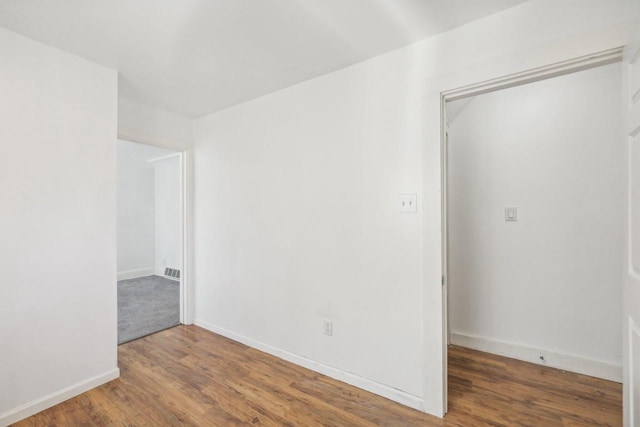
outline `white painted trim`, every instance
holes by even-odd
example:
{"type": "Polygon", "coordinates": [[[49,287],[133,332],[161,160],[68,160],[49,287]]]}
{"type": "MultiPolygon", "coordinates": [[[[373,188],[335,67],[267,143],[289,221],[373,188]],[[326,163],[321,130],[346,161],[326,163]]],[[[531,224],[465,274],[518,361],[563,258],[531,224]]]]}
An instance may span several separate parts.
{"type": "Polygon", "coordinates": [[[6,412],[0,414],[0,426],[4,427],[33,415],[83,393],[113,380],[120,376],[120,372],[118,368],[115,369],[65,388],[32,401],[6,412]]]}
{"type": "MultiPolygon", "coordinates": [[[[155,269],[153,274],[154,274],[158,276],[163,277],[170,279],[177,280],[181,280],[178,278],[176,278],[165,275],[165,267],[163,267],[155,269]]],[[[180,270],[180,267],[166,267],[167,268],[172,268],[180,271],[182,275],[182,270],[180,270]]]]}
{"type": "Polygon", "coordinates": [[[117,279],[118,281],[122,280],[133,279],[141,277],[150,276],[156,273],[154,267],[148,267],[146,268],[138,269],[119,272],[117,274],[117,279]]]}
{"type": "Polygon", "coordinates": [[[214,325],[196,318],[195,324],[205,329],[264,352],[284,360],[314,371],[386,398],[396,402],[424,412],[424,402],[422,398],[395,388],[373,381],[352,373],[338,369],[290,352],[274,347],[214,325]]]}
{"type": "Polygon", "coordinates": [[[636,142],[636,137],[630,136],[628,137],[627,152],[627,220],[627,255],[628,275],[637,281],[640,281],[640,272],[635,267],[633,257],[635,252],[633,246],[633,241],[632,237],[634,232],[634,227],[632,219],[633,209],[633,189],[634,191],[632,176],[634,168],[633,161],[632,152],[634,144],[640,144],[640,138],[636,142]]]}
{"type": "Polygon", "coordinates": [[[626,382],[629,386],[629,417],[630,425],[635,425],[636,417],[634,405],[634,398],[635,400],[633,383],[634,373],[633,337],[634,334],[640,336],[640,329],[632,317],[628,316],[628,355],[629,359],[628,368],[628,378],[626,378],[626,382]]]}
{"type": "Polygon", "coordinates": [[[623,374],[621,365],[612,364],[569,354],[561,353],[487,338],[452,332],[451,337],[452,344],[528,362],[595,377],[617,382],[622,382],[623,374]]]}
{"type": "Polygon", "coordinates": [[[612,63],[621,61],[623,57],[624,47],[622,46],[599,52],[540,67],[465,86],[442,92],[442,96],[446,101],[450,101],[479,95],[529,83],[576,72],[612,63]]]}
{"type": "Polygon", "coordinates": [[[193,151],[191,149],[182,151],[182,191],[183,205],[182,217],[183,221],[182,226],[183,249],[181,271],[181,322],[186,325],[190,325],[194,323],[195,313],[195,285],[194,281],[191,277],[191,272],[194,271],[194,239],[193,218],[194,208],[193,204],[194,184],[194,177],[193,172],[194,168],[193,155],[193,151]]]}
{"type": "Polygon", "coordinates": [[[441,144],[440,148],[441,158],[441,162],[440,166],[441,170],[441,227],[442,231],[441,246],[441,254],[442,296],[443,300],[442,321],[443,335],[446,336],[446,341],[442,348],[442,358],[443,362],[442,379],[444,387],[443,396],[443,405],[442,414],[448,413],[448,358],[447,349],[451,339],[450,335],[449,318],[450,314],[449,303],[449,286],[448,282],[449,276],[448,262],[449,257],[448,242],[449,233],[448,214],[448,156],[449,124],[447,116],[446,103],[444,97],[441,97],[441,144]]]}

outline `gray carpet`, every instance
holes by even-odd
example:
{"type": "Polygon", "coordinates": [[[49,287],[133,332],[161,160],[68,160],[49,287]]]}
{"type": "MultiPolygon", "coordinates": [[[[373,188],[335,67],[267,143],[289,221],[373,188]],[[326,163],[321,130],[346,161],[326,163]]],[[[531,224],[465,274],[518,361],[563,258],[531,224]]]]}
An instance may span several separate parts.
{"type": "Polygon", "coordinates": [[[179,282],[154,275],[133,279],[118,281],[118,345],[180,324],[179,313],[179,293],[180,287],[179,282]]]}

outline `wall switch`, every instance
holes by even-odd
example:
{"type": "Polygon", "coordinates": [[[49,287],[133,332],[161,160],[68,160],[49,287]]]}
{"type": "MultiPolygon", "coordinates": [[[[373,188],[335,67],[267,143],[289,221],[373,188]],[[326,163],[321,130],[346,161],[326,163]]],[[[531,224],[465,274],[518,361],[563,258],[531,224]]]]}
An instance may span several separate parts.
{"type": "Polygon", "coordinates": [[[323,331],[325,335],[332,336],[333,332],[333,322],[330,320],[325,319],[323,322],[323,331]]]}
{"type": "Polygon", "coordinates": [[[506,207],[505,210],[505,221],[512,222],[518,221],[517,220],[517,208],[515,207],[506,207]]]}
{"type": "Polygon", "coordinates": [[[409,194],[400,194],[399,197],[398,208],[400,213],[417,213],[417,194],[413,193],[409,194]]]}

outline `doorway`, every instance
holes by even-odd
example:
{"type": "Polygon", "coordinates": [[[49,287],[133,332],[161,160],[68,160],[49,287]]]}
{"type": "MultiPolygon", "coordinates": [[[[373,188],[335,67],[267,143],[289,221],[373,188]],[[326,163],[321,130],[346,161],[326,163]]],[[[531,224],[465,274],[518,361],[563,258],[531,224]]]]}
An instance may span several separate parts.
{"type": "Polygon", "coordinates": [[[181,152],[123,140],[118,140],[117,222],[118,250],[118,344],[122,344],[180,324],[182,319],[183,279],[183,199],[183,160],[181,152]]]}
{"type": "Polygon", "coordinates": [[[568,67],[563,64],[495,82],[443,93],[442,153],[443,173],[443,263],[446,325],[443,335],[445,342],[461,347],[618,382],[622,380],[621,276],[623,256],[626,167],[625,147],[619,143],[620,69],[620,51],[577,60],[568,67]]]}

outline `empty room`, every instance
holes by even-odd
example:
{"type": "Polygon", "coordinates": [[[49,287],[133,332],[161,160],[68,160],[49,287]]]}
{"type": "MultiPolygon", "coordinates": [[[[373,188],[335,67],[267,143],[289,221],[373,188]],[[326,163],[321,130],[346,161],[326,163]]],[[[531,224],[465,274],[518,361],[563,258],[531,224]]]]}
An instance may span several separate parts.
{"type": "Polygon", "coordinates": [[[5,154],[0,159],[0,256],[3,274],[0,301],[0,426],[150,425],[393,426],[640,426],[640,11],[638,0],[111,0],[0,0],[0,136],[5,154]]]}

